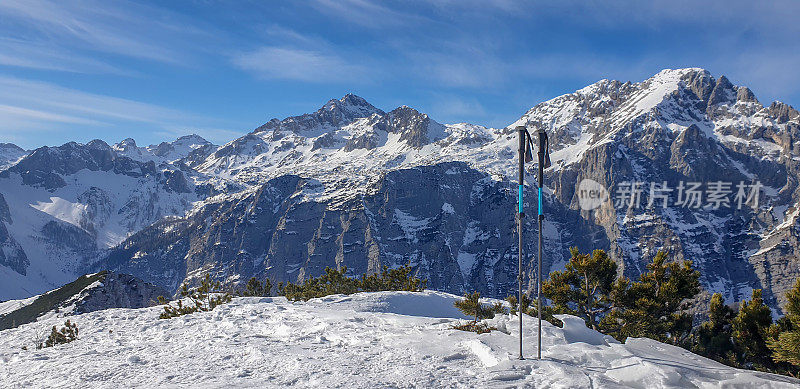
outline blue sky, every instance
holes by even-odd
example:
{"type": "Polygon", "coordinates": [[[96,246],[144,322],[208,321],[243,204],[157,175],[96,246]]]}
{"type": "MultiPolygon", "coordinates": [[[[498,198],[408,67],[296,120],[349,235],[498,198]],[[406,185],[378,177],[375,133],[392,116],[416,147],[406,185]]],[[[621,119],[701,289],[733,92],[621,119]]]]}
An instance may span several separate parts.
{"type": "Polygon", "coordinates": [[[763,104],[776,99],[800,106],[800,1],[745,2],[741,1],[534,1],[486,0],[376,1],[362,0],[267,1],[164,1],[154,2],[1,0],[0,5],[0,142],[12,142],[27,148],[100,138],[112,144],[130,136],[143,146],[195,132],[218,144],[227,142],[269,120],[314,111],[326,101],[352,92],[386,111],[405,104],[416,108],[442,123],[467,122],[498,127],[509,124],[538,102],[575,90],[603,78],[640,81],[664,68],[701,67],[752,89],[763,104]]]}

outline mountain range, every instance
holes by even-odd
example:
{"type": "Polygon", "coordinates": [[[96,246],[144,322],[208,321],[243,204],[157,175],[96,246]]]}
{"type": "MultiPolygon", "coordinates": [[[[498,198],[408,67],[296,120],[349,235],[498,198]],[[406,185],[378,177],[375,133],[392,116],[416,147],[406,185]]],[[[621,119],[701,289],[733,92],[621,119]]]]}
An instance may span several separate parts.
{"type": "MultiPolygon", "coordinates": [[[[667,69],[640,83],[602,80],[577,91],[537,104],[504,129],[463,123],[443,124],[407,105],[387,112],[352,94],[329,101],[313,113],[271,121],[219,147],[195,135],[142,148],[131,138],[112,145],[99,140],[26,151],[11,144],[0,144],[0,248],[0,299],[26,298],[72,281],[79,274],[104,270],[131,274],[174,293],[181,283],[208,273],[233,285],[254,276],[271,278],[273,283],[299,280],[321,273],[325,267],[346,266],[352,275],[410,263],[431,289],[457,293],[475,289],[488,296],[505,297],[516,288],[517,241],[515,225],[516,194],[517,126],[548,131],[553,165],[545,171],[543,273],[564,268],[571,247],[608,250],[626,277],[637,277],[658,249],[669,250],[673,258],[693,260],[706,292],[721,292],[729,303],[749,298],[751,288],[763,288],[766,301],[779,312],[784,294],[800,274],[800,113],[785,103],[761,104],[750,90],[700,68],[667,69]],[[758,203],[743,207],[685,206],[647,207],[651,182],[676,188],[681,182],[702,184],[703,191],[715,182],[731,182],[730,202],[735,204],[736,184],[760,185],[758,203]],[[587,178],[606,188],[611,196],[595,209],[582,209],[579,187],[587,178]],[[631,182],[643,184],[640,207],[615,205],[616,195],[631,182]]],[[[525,274],[535,271],[536,219],[525,218],[525,274]]],[[[533,164],[526,177],[525,212],[535,215],[537,204],[533,164]]]]}

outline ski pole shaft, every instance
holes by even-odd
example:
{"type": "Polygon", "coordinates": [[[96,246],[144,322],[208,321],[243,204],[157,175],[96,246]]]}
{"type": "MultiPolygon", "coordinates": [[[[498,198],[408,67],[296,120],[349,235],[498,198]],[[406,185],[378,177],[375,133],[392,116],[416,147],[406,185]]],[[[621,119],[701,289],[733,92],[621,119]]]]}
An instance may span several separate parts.
{"type": "Polygon", "coordinates": [[[518,305],[519,329],[519,360],[524,359],[523,354],[522,326],[523,312],[522,298],[523,296],[523,285],[522,287],[523,277],[522,263],[523,255],[523,219],[524,215],[523,210],[523,196],[524,174],[524,168],[526,145],[526,129],[521,126],[517,127],[519,139],[519,166],[518,189],[518,211],[517,215],[518,233],[518,305]]]}

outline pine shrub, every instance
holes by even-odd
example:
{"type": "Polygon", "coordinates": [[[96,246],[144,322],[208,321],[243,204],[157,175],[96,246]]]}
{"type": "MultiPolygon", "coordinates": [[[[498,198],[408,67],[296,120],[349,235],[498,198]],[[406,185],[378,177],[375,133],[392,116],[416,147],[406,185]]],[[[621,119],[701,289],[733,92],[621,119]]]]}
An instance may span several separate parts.
{"type": "Polygon", "coordinates": [[[796,372],[800,367],[800,279],[798,279],[792,289],[786,295],[788,301],[784,309],[786,313],[785,319],[778,322],[773,330],[774,334],[773,338],[767,341],[767,346],[772,352],[772,357],[775,362],[784,362],[793,365],[796,372]]]}
{"type": "Polygon", "coordinates": [[[739,366],[735,357],[734,345],[731,338],[732,334],[732,323],[736,313],[731,307],[727,306],[721,294],[715,292],[711,299],[709,307],[709,317],[708,321],[704,322],[697,328],[692,336],[692,342],[691,351],[698,354],[735,367],[739,366]]]}
{"type": "MultiPolygon", "coordinates": [[[[531,306],[532,301],[527,294],[522,294],[522,312],[530,316],[536,316],[536,308],[531,306]]],[[[516,315],[519,307],[517,296],[513,295],[508,295],[506,300],[510,305],[510,315],[516,315]]]]}
{"type": "Polygon", "coordinates": [[[485,305],[480,302],[480,293],[476,291],[472,293],[466,293],[463,300],[454,301],[454,306],[466,315],[474,317],[474,324],[483,319],[491,319],[497,314],[505,314],[506,310],[501,301],[491,305],[485,305]]]}
{"type": "Polygon", "coordinates": [[[451,328],[463,331],[474,332],[478,334],[488,333],[494,330],[498,329],[483,322],[478,322],[470,321],[460,325],[456,325],[451,328]]]}
{"type": "Polygon", "coordinates": [[[345,276],[348,268],[345,266],[338,270],[326,267],[323,274],[318,277],[310,278],[306,279],[302,284],[294,284],[290,282],[281,288],[280,292],[290,300],[297,301],[306,301],[313,298],[317,298],[335,294],[351,294],[360,291],[359,280],[345,276]]]}
{"type": "Polygon", "coordinates": [[[59,331],[56,326],[53,326],[50,334],[44,343],[39,343],[37,346],[38,349],[52,347],[56,345],[69,343],[77,339],[79,331],[77,325],[66,319],[64,327],[62,327],[59,331]]]}
{"type": "Polygon", "coordinates": [[[548,310],[550,315],[557,313],[570,314],[583,318],[586,322],[587,326],[597,330],[600,318],[611,309],[610,293],[617,275],[617,264],[602,250],[594,250],[592,254],[583,254],[574,246],[570,251],[572,256],[563,271],[550,272],[549,279],[542,283],[542,292],[552,303],[548,310]]]}
{"type": "Polygon", "coordinates": [[[732,330],[732,336],[741,364],[748,368],[767,369],[771,366],[770,351],[767,345],[768,332],[772,322],[771,310],[764,303],[761,289],[753,289],[751,301],[742,301],[737,316],[733,319],[732,330]]]}
{"type": "Polygon", "coordinates": [[[270,279],[265,279],[263,283],[253,276],[246,284],[244,289],[238,293],[240,296],[247,297],[269,297],[271,294],[272,285],[270,279]]]}
{"type": "Polygon", "coordinates": [[[689,299],[694,298],[699,291],[699,272],[693,269],[691,261],[676,262],[667,260],[667,252],[659,251],[647,267],[648,271],[642,274],[638,281],[632,282],[624,277],[615,282],[609,296],[611,310],[600,323],[600,329],[622,341],[629,337],[646,337],[663,342],[683,346],[687,346],[692,327],[692,318],[686,310],[689,308],[689,299]]]}
{"type": "Polygon", "coordinates": [[[412,268],[409,264],[392,270],[384,266],[381,272],[376,274],[364,275],[359,279],[346,276],[347,267],[343,266],[338,270],[326,267],[324,273],[318,277],[309,278],[298,284],[289,282],[285,284],[280,283],[278,287],[278,293],[293,301],[305,301],[334,294],[350,294],[360,292],[393,291],[407,291],[418,292],[425,289],[426,281],[412,275],[412,268]]]}
{"type": "Polygon", "coordinates": [[[409,265],[405,265],[398,268],[390,269],[386,266],[382,267],[381,273],[369,274],[362,275],[360,282],[360,287],[362,291],[374,292],[377,291],[406,291],[419,292],[425,289],[427,281],[411,275],[413,268],[409,265]]]}
{"type": "Polygon", "coordinates": [[[210,274],[206,274],[198,287],[193,288],[189,288],[187,284],[182,284],[179,294],[180,296],[175,306],[165,301],[163,297],[159,297],[160,302],[166,303],[164,309],[159,318],[162,319],[167,319],[197,312],[204,312],[213,310],[216,307],[231,301],[232,297],[230,293],[223,291],[221,282],[211,279],[210,274]],[[188,300],[188,304],[184,305],[182,300],[188,300]]]}

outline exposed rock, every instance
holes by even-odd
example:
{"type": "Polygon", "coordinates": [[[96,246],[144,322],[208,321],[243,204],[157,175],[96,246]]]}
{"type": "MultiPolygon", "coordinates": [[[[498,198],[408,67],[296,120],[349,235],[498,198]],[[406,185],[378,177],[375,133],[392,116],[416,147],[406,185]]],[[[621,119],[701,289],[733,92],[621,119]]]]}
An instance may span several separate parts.
{"type": "Polygon", "coordinates": [[[82,276],[74,281],[59,288],[42,294],[28,304],[22,304],[20,308],[0,316],[0,330],[11,328],[35,321],[43,315],[53,315],[66,316],[113,308],[141,308],[151,306],[157,302],[158,296],[163,296],[167,293],[162,289],[129,275],[105,271],[82,276]]]}
{"type": "Polygon", "coordinates": [[[755,96],[753,92],[748,88],[743,86],[737,88],[737,95],[736,100],[739,102],[748,102],[759,103],[755,96]]]}
{"type": "Polygon", "coordinates": [[[348,94],[338,100],[332,99],[317,111],[311,114],[306,114],[299,116],[290,117],[283,120],[273,119],[256,129],[253,133],[276,130],[286,130],[297,133],[302,133],[305,131],[320,128],[326,128],[328,129],[340,127],[350,123],[359,118],[368,117],[374,113],[383,114],[384,112],[376,108],[361,97],[352,94],[348,94]]]}
{"type": "Polygon", "coordinates": [[[24,251],[17,241],[10,234],[4,222],[0,220],[0,266],[6,266],[12,270],[24,276],[27,274],[27,269],[30,263],[29,259],[24,251]]]}

